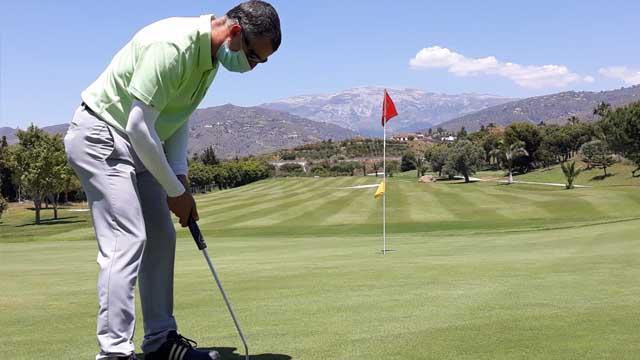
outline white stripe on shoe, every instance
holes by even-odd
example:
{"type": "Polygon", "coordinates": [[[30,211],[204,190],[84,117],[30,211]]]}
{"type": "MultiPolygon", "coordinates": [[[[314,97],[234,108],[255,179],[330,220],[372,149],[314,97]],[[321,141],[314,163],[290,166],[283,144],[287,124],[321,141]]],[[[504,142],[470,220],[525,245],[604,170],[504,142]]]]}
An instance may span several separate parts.
{"type": "Polygon", "coordinates": [[[185,347],[183,347],[179,352],[180,355],[179,356],[177,360],[183,360],[184,357],[188,349],[185,347]]]}
{"type": "Polygon", "coordinates": [[[174,343],[168,357],[168,360],[175,360],[177,359],[173,356],[177,354],[176,353],[177,344],[174,343]]]}

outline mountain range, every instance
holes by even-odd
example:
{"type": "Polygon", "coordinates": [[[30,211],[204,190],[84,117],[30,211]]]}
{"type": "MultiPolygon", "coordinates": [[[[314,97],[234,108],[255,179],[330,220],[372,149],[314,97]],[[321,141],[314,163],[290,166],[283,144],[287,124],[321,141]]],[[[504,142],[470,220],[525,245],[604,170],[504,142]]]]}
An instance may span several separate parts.
{"type": "MultiPolygon", "coordinates": [[[[335,140],[342,140],[356,136],[355,132],[333,124],[317,122],[287,113],[258,107],[240,107],[229,104],[221,106],[199,109],[192,114],[189,124],[189,154],[201,152],[208,146],[213,146],[217,156],[221,158],[229,158],[268,153],[283,149],[290,148],[303,144],[312,143],[330,139],[335,140]]],[[[0,137],[7,136],[7,141],[11,144],[17,142],[16,129],[3,127],[0,130],[0,137]]],[[[65,134],[69,125],[61,124],[42,128],[50,134],[65,134]]]]}
{"type": "MultiPolygon", "coordinates": [[[[382,102],[384,87],[376,86],[363,86],[332,94],[326,94],[306,95],[291,97],[260,105],[265,108],[283,111],[316,121],[335,124],[367,136],[382,136],[381,121],[382,102]]],[[[398,109],[399,115],[388,123],[388,131],[395,132],[413,131],[434,126],[445,121],[449,120],[493,106],[513,101],[516,99],[484,94],[466,94],[452,95],[426,92],[418,89],[402,88],[386,88],[398,109]]]]}
{"type": "Polygon", "coordinates": [[[337,140],[342,140],[356,136],[356,132],[331,124],[317,122],[284,112],[257,107],[240,107],[229,104],[221,106],[196,110],[190,119],[189,146],[189,153],[197,153],[212,145],[217,155],[223,158],[229,158],[273,152],[277,150],[294,147],[298,145],[317,142],[330,139],[337,140]]]}
{"type": "MultiPolygon", "coordinates": [[[[359,134],[379,137],[381,133],[380,118],[383,87],[358,87],[332,95],[306,95],[289,98],[255,107],[238,107],[231,104],[197,110],[190,119],[189,146],[190,153],[200,152],[211,144],[220,158],[228,158],[265,153],[328,139],[339,140],[353,137],[359,134]]],[[[564,123],[569,116],[576,116],[583,121],[594,120],[593,109],[602,101],[616,107],[640,100],[640,85],[631,87],[599,92],[579,92],[571,91],[517,100],[490,95],[472,94],[451,95],[430,93],[414,89],[388,88],[400,115],[388,123],[388,132],[405,132],[437,126],[457,132],[463,125],[469,133],[491,123],[504,126],[513,122],[524,121],[534,123],[564,123]]],[[[15,128],[0,127],[0,136],[7,136],[9,143],[16,143],[15,128]]],[[[42,128],[49,133],[65,133],[67,128],[66,123],[42,128]]]]}
{"type": "MultiPolygon", "coordinates": [[[[12,144],[18,141],[16,134],[16,129],[8,127],[0,127],[0,138],[6,136],[8,144],[12,144]]],[[[50,134],[55,134],[59,133],[63,134],[67,132],[68,124],[58,124],[56,125],[42,127],[43,130],[50,134]]]]}
{"type": "Polygon", "coordinates": [[[564,124],[570,116],[576,116],[582,121],[594,121],[593,109],[602,102],[608,103],[615,108],[633,102],[640,101],[640,85],[630,87],[608,91],[592,92],[579,92],[571,91],[523,99],[495,106],[442,123],[438,126],[451,131],[457,131],[464,126],[466,130],[471,132],[479,130],[482,125],[486,126],[490,123],[505,126],[514,122],[528,122],[536,124],[543,122],[550,124],[564,124]]]}

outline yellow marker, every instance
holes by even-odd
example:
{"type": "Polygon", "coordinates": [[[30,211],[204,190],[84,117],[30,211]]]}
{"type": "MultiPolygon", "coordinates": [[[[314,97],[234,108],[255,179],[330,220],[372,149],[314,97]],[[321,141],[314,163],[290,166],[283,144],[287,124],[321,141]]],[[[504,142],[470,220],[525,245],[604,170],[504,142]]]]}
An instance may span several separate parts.
{"type": "Polygon", "coordinates": [[[380,197],[384,194],[385,190],[385,181],[382,181],[379,185],[374,195],[374,199],[375,197],[376,199],[380,197]]]}

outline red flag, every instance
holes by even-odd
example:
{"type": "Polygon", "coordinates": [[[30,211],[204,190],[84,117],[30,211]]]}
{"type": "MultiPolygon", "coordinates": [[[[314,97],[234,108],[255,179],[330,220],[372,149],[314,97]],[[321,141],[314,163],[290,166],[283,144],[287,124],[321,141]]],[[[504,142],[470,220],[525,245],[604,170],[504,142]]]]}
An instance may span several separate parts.
{"type": "Polygon", "coordinates": [[[382,123],[383,128],[387,122],[392,118],[398,115],[397,111],[393,102],[385,88],[384,95],[383,106],[382,123]]]}

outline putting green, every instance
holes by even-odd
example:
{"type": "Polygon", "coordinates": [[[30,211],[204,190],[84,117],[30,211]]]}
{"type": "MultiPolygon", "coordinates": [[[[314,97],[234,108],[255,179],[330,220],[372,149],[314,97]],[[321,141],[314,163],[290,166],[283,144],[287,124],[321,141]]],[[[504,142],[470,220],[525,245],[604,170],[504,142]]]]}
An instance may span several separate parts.
{"type": "MultiPolygon", "coordinates": [[[[326,359],[635,359],[640,351],[640,236],[640,193],[634,187],[598,187],[567,191],[560,188],[522,185],[437,183],[420,185],[407,178],[393,178],[388,186],[387,210],[389,247],[397,251],[381,256],[381,202],[373,199],[374,189],[336,189],[376,182],[376,178],[349,177],[322,179],[296,178],[268,180],[235,189],[199,196],[200,223],[215,264],[249,341],[253,360],[326,359]]],[[[61,220],[41,226],[29,225],[34,214],[26,210],[11,210],[0,222],[0,339],[0,359],[71,359],[90,358],[95,354],[96,276],[96,248],[87,213],[61,210],[61,220]]],[[[243,347],[207,266],[187,232],[180,228],[176,262],[175,309],[181,332],[207,347],[243,347]]],[[[141,324],[136,336],[138,345],[142,336],[141,324]]],[[[227,359],[239,359],[239,351],[227,359]]]]}

